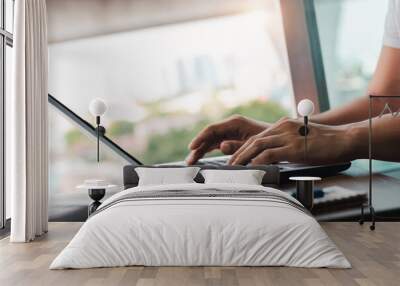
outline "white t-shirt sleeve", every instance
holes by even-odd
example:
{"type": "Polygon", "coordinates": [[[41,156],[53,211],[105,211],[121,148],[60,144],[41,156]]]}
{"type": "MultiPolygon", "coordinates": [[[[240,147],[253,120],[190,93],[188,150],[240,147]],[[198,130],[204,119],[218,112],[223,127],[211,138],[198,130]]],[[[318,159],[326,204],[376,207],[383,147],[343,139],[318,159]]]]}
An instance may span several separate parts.
{"type": "Polygon", "coordinates": [[[389,2],[388,11],[386,16],[384,36],[383,43],[386,46],[396,48],[400,48],[400,0],[389,0],[389,2]]]}

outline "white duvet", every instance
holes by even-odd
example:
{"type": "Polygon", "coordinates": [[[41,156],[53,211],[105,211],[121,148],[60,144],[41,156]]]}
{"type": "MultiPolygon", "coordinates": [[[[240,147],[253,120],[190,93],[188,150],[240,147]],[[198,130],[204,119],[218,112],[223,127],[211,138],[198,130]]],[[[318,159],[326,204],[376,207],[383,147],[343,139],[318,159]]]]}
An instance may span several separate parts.
{"type": "Polygon", "coordinates": [[[127,201],[123,201],[110,205],[114,201],[133,192],[180,190],[203,191],[212,188],[229,191],[250,190],[261,190],[273,195],[278,195],[298,204],[292,197],[276,189],[250,185],[210,184],[181,184],[173,185],[136,187],[119,193],[106,200],[100,208],[106,206],[103,210],[88,219],[68,245],[51,264],[50,269],[108,267],[135,265],[158,266],[279,266],[349,268],[350,264],[313,217],[289,204],[254,198],[199,198],[195,197],[177,198],[157,198],[127,201]]]}

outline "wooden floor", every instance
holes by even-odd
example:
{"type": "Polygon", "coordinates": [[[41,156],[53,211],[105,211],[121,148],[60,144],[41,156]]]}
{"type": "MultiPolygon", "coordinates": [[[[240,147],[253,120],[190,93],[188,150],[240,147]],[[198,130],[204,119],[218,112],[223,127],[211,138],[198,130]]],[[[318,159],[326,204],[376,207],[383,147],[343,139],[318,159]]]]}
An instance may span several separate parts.
{"type": "Polygon", "coordinates": [[[81,285],[138,285],[142,286],[159,285],[175,286],[184,285],[257,285],[374,285],[400,285],[400,223],[378,223],[376,231],[372,232],[368,229],[368,225],[360,226],[356,223],[341,223],[322,223],[324,228],[332,239],[344,253],[352,264],[353,268],[348,270],[328,269],[310,269],[279,267],[134,267],[91,269],[85,270],[48,270],[49,265],[54,258],[62,249],[80,227],[81,223],[51,223],[49,233],[41,239],[29,244],[10,244],[7,238],[0,241],[0,286],[35,285],[66,285],[70,286],[81,285]]]}

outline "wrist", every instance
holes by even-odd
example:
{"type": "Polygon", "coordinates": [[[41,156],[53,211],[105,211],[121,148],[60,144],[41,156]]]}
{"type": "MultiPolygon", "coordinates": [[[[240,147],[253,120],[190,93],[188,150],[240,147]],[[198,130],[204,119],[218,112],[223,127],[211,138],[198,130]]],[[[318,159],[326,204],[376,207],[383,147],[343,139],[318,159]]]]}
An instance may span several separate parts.
{"type": "Polygon", "coordinates": [[[315,123],[325,125],[330,125],[332,126],[339,125],[334,122],[329,115],[329,112],[322,112],[324,113],[314,114],[309,117],[309,121],[315,123]]]}
{"type": "Polygon", "coordinates": [[[369,146],[368,144],[369,140],[368,135],[369,137],[368,125],[363,122],[355,123],[346,125],[346,133],[345,138],[347,142],[348,151],[346,155],[347,159],[348,160],[363,159],[368,158],[368,154],[369,146]]]}

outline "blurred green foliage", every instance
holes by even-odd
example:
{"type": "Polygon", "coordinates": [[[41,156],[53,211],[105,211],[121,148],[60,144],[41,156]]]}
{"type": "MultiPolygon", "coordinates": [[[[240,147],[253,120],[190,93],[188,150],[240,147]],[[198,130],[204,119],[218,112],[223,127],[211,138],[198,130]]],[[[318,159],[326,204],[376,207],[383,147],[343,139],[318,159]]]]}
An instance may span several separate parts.
{"type": "Polygon", "coordinates": [[[118,137],[120,136],[132,134],[134,130],[134,123],[133,123],[129,121],[120,120],[120,121],[113,121],[107,129],[107,135],[111,137],[118,137]]]}
{"type": "Polygon", "coordinates": [[[268,101],[255,100],[243,105],[233,108],[229,110],[225,113],[225,117],[232,115],[238,114],[254,119],[266,122],[274,122],[283,117],[289,115],[288,111],[282,107],[279,103],[268,101]]]}
{"type": "Polygon", "coordinates": [[[66,132],[66,134],[64,135],[67,146],[70,147],[80,142],[81,142],[84,137],[82,132],[78,129],[75,129],[75,128],[66,132]]]}
{"type": "Polygon", "coordinates": [[[146,151],[141,159],[147,164],[160,163],[164,162],[179,161],[183,160],[187,156],[188,152],[188,145],[196,134],[197,134],[206,123],[207,122],[203,122],[197,124],[191,128],[179,129],[171,129],[168,133],[161,135],[157,134],[152,136],[149,141],[148,147],[146,151]]]}

